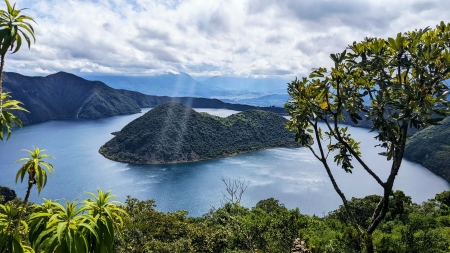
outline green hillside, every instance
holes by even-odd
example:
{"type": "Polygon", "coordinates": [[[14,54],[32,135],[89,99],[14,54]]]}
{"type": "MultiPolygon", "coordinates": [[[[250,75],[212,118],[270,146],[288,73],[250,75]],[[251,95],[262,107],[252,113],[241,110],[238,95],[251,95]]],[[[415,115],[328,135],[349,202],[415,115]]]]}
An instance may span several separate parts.
{"type": "Polygon", "coordinates": [[[294,141],[294,136],[285,127],[287,119],[274,113],[256,110],[243,112],[224,118],[213,116],[206,113],[198,113],[189,107],[179,103],[166,103],[155,108],[126,126],[119,132],[115,133],[115,137],[100,148],[99,152],[107,158],[117,161],[138,164],[155,164],[189,162],[230,156],[263,149],[277,147],[296,147],[300,145],[294,141]]]}
{"type": "Polygon", "coordinates": [[[406,144],[405,157],[411,160],[419,163],[435,173],[450,181],[450,117],[447,117],[440,125],[432,126],[416,133],[411,137],[409,139],[406,144]]]}

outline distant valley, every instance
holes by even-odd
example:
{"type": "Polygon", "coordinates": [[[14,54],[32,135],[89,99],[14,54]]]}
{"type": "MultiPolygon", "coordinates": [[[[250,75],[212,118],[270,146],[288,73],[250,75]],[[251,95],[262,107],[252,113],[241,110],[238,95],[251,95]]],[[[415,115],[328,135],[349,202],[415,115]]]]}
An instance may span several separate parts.
{"type": "Polygon", "coordinates": [[[168,73],[164,74],[151,76],[105,76],[85,75],[83,77],[89,80],[96,80],[101,81],[114,88],[137,91],[145,94],[163,96],[171,96],[216,98],[229,103],[245,104],[264,107],[271,106],[283,107],[288,98],[286,90],[289,79],[285,78],[257,78],[229,77],[215,76],[199,81],[185,73],[173,74],[175,73],[168,73]]]}

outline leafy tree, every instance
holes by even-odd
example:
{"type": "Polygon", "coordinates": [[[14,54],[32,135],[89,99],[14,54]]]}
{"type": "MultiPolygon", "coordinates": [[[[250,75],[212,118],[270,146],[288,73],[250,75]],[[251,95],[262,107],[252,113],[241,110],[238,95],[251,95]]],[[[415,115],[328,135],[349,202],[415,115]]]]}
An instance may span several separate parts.
{"type": "Polygon", "coordinates": [[[439,123],[449,113],[447,97],[449,88],[442,82],[450,77],[450,24],[441,23],[434,29],[427,28],[399,34],[393,39],[367,38],[359,43],[355,42],[340,54],[331,54],[334,65],[329,72],[326,68],[317,68],[306,78],[296,79],[288,85],[288,92],[291,98],[285,106],[291,117],[287,127],[296,132],[296,140],[310,149],[313,154],[323,165],[336,191],[342,200],[350,222],[359,233],[368,252],[373,252],[372,234],[388,212],[390,197],[396,176],[400,168],[405,148],[409,127],[420,128],[439,123]],[[377,182],[383,191],[366,227],[358,221],[344,194],[335,180],[327,158],[332,152],[334,162],[347,172],[352,172],[354,159],[377,182]],[[358,142],[354,140],[341,123],[350,120],[358,125],[363,119],[372,123],[371,131],[378,133],[375,138],[380,141],[380,146],[386,149],[386,158],[392,161],[389,176],[383,181],[362,159],[358,142]],[[318,123],[324,122],[324,127],[318,123]]]}
{"type": "Polygon", "coordinates": [[[277,211],[281,211],[286,210],[284,204],[278,202],[280,201],[273,198],[269,198],[269,199],[262,200],[257,203],[255,207],[263,210],[268,213],[271,213],[277,211]]]}
{"type": "MultiPolygon", "coordinates": [[[[28,16],[21,15],[22,8],[21,10],[16,9],[16,3],[12,7],[8,0],[5,0],[7,10],[0,10],[0,78],[0,94],[2,94],[2,82],[3,70],[5,62],[5,57],[8,50],[12,51],[12,53],[16,53],[21,48],[22,42],[22,36],[26,41],[29,49],[30,48],[31,42],[30,35],[35,43],[34,30],[32,26],[28,21],[34,21],[34,19],[28,16]]],[[[0,101],[0,112],[2,112],[2,101],[0,101]]]]}

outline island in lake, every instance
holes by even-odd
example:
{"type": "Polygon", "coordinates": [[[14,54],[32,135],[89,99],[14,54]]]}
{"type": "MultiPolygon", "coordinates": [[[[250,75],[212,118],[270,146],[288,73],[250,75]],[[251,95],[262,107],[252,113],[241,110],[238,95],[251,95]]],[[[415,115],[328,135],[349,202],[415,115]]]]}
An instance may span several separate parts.
{"type": "Polygon", "coordinates": [[[160,164],[189,162],[226,157],[259,150],[278,147],[300,147],[299,143],[295,142],[294,133],[289,132],[286,128],[286,119],[274,113],[260,110],[251,110],[235,114],[225,118],[210,115],[206,113],[199,113],[184,104],[171,102],[160,105],[128,124],[120,131],[114,133],[114,137],[100,148],[99,152],[108,159],[125,163],[142,164],[160,164]]]}

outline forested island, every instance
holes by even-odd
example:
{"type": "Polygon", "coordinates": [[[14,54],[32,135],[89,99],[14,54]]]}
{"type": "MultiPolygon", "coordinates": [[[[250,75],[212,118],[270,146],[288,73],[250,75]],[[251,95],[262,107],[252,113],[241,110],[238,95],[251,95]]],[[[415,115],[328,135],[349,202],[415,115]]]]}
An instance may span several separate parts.
{"type": "Polygon", "coordinates": [[[277,147],[297,147],[301,146],[295,141],[293,134],[285,128],[287,119],[274,113],[258,110],[245,111],[225,118],[210,115],[206,113],[199,113],[180,103],[171,102],[158,106],[127,125],[119,132],[114,133],[115,137],[100,148],[99,152],[108,159],[121,162],[137,164],[157,164],[190,162],[225,157],[258,150],[277,147]]]}

